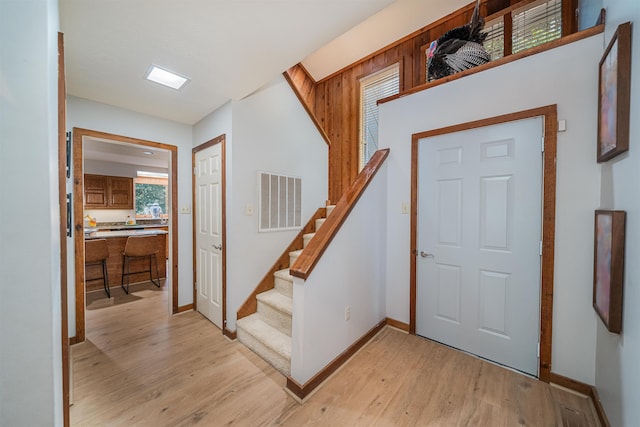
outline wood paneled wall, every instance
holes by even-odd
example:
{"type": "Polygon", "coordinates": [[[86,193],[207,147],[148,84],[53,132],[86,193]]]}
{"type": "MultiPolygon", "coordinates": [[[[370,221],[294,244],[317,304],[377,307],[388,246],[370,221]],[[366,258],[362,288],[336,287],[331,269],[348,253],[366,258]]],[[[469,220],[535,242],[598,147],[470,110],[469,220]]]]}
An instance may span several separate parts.
{"type": "MultiPolygon", "coordinates": [[[[475,5],[475,1],[464,7],[327,77],[315,83],[301,63],[283,73],[329,145],[329,190],[328,198],[333,204],[337,201],[358,175],[359,157],[359,79],[395,63],[400,64],[400,92],[405,92],[426,82],[426,60],[425,51],[431,41],[435,40],[449,30],[469,22],[475,5]]],[[[513,5],[526,3],[533,0],[488,0],[480,5],[481,16],[489,16],[513,5]]],[[[564,0],[567,5],[576,0],[564,0]]]]}

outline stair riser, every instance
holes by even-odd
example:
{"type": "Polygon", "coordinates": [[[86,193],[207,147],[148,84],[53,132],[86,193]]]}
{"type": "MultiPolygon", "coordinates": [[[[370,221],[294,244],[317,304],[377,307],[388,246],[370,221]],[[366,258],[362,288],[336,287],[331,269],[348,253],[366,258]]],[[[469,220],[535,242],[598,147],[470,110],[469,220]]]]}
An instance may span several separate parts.
{"type": "Polygon", "coordinates": [[[290,258],[289,265],[290,267],[293,266],[299,255],[297,254],[295,255],[290,255],[289,258],[290,258]]]}
{"type": "Polygon", "coordinates": [[[276,276],[275,279],[275,289],[279,291],[281,293],[291,298],[292,298],[293,292],[293,283],[287,280],[282,279],[276,276]]]}
{"type": "Polygon", "coordinates": [[[263,321],[290,337],[292,333],[292,317],[287,313],[285,313],[272,306],[261,301],[258,301],[257,307],[257,311],[263,321]]]}
{"type": "Polygon", "coordinates": [[[335,205],[330,205],[332,206],[327,206],[326,209],[326,216],[328,217],[334,209],[335,207],[335,205]]]}
{"type": "Polygon", "coordinates": [[[286,359],[269,348],[258,339],[245,331],[238,325],[237,332],[237,336],[238,340],[255,353],[272,365],[286,377],[290,376],[290,360],[286,359]]]}
{"type": "Polygon", "coordinates": [[[325,221],[325,218],[320,218],[315,221],[315,231],[317,232],[322,225],[325,221]]]}
{"type": "Polygon", "coordinates": [[[303,248],[306,248],[308,244],[311,240],[313,236],[314,235],[305,235],[303,238],[303,248]]]}

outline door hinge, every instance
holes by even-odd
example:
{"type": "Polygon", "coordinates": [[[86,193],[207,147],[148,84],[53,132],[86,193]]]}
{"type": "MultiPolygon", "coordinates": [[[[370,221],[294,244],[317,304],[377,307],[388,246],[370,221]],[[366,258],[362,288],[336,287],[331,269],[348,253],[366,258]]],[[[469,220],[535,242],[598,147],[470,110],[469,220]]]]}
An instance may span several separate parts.
{"type": "Polygon", "coordinates": [[[66,175],[67,179],[70,178],[71,170],[71,150],[72,132],[67,130],[66,135],[66,175]]]}
{"type": "Polygon", "coordinates": [[[193,174],[196,175],[197,175],[197,167],[194,166],[193,170],[193,174]]]}
{"type": "Polygon", "coordinates": [[[541,139],[541,152],[544,153],[545,149],[545,139],[543,136],[541,139]]]}
{"type": "Polygon", "coordinates": [[[538,342],[537,345],[537,358],[540,358],[540,342],[538,342]]]}
{"type": "Polygon", "coordinates": [[[542,256],[543,252],[543,243],[541,240],[539,243],[539,256],[542,256]]]}

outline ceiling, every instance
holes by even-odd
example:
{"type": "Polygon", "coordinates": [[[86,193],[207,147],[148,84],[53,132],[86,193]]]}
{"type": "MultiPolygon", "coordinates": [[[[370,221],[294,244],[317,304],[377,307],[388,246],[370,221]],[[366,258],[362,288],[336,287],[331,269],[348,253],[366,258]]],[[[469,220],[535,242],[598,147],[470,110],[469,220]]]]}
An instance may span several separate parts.
{"type": "MultiPolygon", "coordinates": [[[[193,125],[230,100],[239,100],[251,94],[297,63],[302,62],[314,79],[319,80],[467,4],[467,0],[136,0],[60,0],[60,17],[65,46],[65,63],[68,94],[185,124],[193,125]],[[143,79],[151,63],[191,78],[189,82],[180,92],[143,79]]],[[[159,167],[168,167],[168,152],[155,149],[153,155],[143,154],[148,149],[102,140],[86,140],[84,154],[86,159],[159,167]]]]}
{"type": "Polygon", "coordinates": [[[83,156],[84,160],[98,160],[104,162],[133,165],[145,167],[151,167],[165,169],[169,167],[170,154],[168,150],[152,147],[136,145],[97,138],[84,136],[83,141],[83,156]]]}
{"type": "Polygon", "coordinates": [[[469,2],[458,0],[148,0],[60,0],[60,20],[65,39],[65,60],[68,94],[186,124],[194,124],[230,100],[238,100],[254,92],[293,65],[302,62],[316,80],[325,76],[443,16],[469,2]],[[144,76],[152,63],[192,79],[180,92],[146,80],[144,76]]]}

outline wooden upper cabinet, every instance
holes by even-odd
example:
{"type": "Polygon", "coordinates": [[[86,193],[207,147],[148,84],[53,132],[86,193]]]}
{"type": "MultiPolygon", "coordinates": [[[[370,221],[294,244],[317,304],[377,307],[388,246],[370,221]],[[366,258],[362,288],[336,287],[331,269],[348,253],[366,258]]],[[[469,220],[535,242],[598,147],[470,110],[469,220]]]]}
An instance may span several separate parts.
{"type": "Polygon", "coordinates": [[[108,177],[109,200],[108,198],[109,207],[113,208],[128,209],[133,209],[133,178],[115,177],[108,177]]]}
{"type": "Polygon", "coordinates": [[[107,177],[102,175],[96,175],[84,174],[84,202],[85,208],[108,208],[108,190],[107,177]]]}
{"type": "Polygon", "coordinates": [[[133,178],[85,174],[84,177],[84,207],[88,209],[133,209],[133,178]]]}

